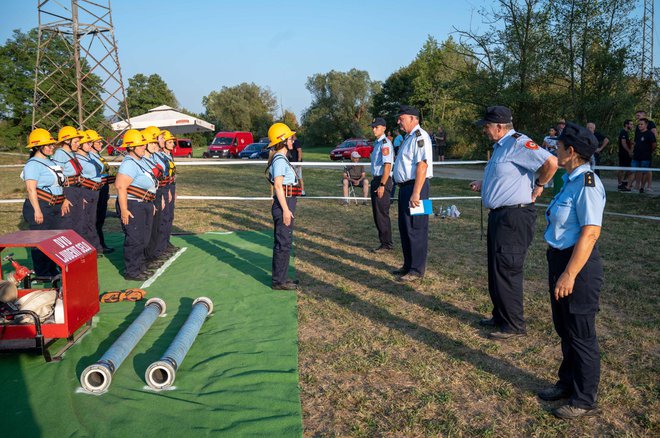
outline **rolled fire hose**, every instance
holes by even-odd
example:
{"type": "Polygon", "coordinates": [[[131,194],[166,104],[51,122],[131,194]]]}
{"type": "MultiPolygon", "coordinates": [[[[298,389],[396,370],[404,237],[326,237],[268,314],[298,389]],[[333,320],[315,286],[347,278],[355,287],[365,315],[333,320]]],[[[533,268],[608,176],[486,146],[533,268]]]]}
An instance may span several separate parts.
{"type": "Polygon", "coordinates": [[[99,361],[89,366],[83,371],[80,379],[82,387],[86,390],[94,393],[98,393],[106,391],[110,385],[112,380],[112,376],[133,349],[155,321],[157,317],[163,315],[166,310],[166,304],[161,298],[151,298],[147,302],[142,312],[112,345],[101,358],[99,361]]]}
{"type": "Polygon", "coordinates": [[[213,310],[213,303],[208,297],[199,297],[193,303],[191,312],[186,321],[173,341],[160,359],[149,366],[145,374],[145,379],[147,383],[151,388],[159,390],[171,387],[176,377],[176,372],[196,338],[206,318],[213,310]]]}

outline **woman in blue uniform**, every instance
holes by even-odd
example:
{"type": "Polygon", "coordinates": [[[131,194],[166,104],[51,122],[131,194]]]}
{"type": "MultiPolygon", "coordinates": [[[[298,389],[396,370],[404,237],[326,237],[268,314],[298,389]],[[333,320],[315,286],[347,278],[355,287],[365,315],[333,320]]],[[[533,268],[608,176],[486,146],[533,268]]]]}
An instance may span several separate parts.
{"type": "Polygon", "coordinates": [[[64,195],[66,199],[70,204],[64,213],[61,223],[61,229],[71,229],[82,235],[81,221],[83,209],[83,193],[79,181],[82,167],[75,154],[79,147],[80,138],[84,137],[82,133],[71,126],[65,126],[60,129],[58,136],[58,142],[60,146],[55,152],[52,157],[53,161],[57,164],[62,167],[66,179],[64,190],[64,195]]]}
{"type": "Polygon", "coordinates": [[[172,152],[176,144],[176,138],[167,130],[162,130],[161,158],[165,167],[165,176],[163,181],[165,190],[163,196],[165,205],[162,214],[160,224],[158,230],[158,234],[160,237],[159,243],[156,249],[159,254],[169,256],[175,253],[179,248],[171,244],[169,240],[173,224],[174,216],[175,187],[176,171],[176,166],[173,157],[172,152]]]}
{"type": "Polygon", "coordinates": [[[274,189],[274,194],[272,208],[272,215],[274,223],[274,242],[272,264],[272,290],[295,290],[297,286],[296,282],[289,280],[287,275],[292,244],[292,238],[296,197],[302,194],[301,188],[298,184],[294,170],[286,156],[288,149],[292,144],[294,132],[290,130],[288,126],[282,123],[275,123],[269,128],[268,135],[270,142],[268,147],[274,148],[267,165],[268,178],[274,189]]]}
{"type": "Polygon", "coordinates": [[[145,253],[147,261],[147,267],[150,269],[157,269],[164,261],[158,250],[159,239],[158,230],[165,204],[164,195],[165,191],[164,176],[165,167],[160,149],[160,143],[162,140],[162,131],[158,128],[154,126],[150,126],[141,131],[147,142],[146,150],[144,159],[150,164],[150,168],[158,181],[158,185],[154,202],[155,210],[152,226],[145,253]]]}
{"type": "Polygon", "coordinates": [[[549,271],[549,287],[554,327],[561,340],[563,359],[558,373],[559,379],[555,385],[538,393],[540,398],[549,401],[569,399],[569,403],[551,411],[559,418],[570,419],[596,414],[597,392],[600,375],[600,359],[595,327],[595,316],[599,309],[599,297],[603,279],[603,268],[596,243],[600,235],[604,208],[606,200],[605,191],[599,178],[590,169],[589,160],[598,146],[595,136],[585,128],[569,122],[559,137],[557,151],[558,164],[566,170],[562,189],[551,202],[546,212],[547,226],[544,236],[549,245],[547,252],[549,271]]]}
{"type": "MultiPolygon", "coordinates": [[[[60,225],[64,202],[63,189],[65,178],[61,167],[57,165],[50,158],[54,152],[56,141],[47,130],[38,128],[29,134],[29,141],[30,157],[24,167],[21,177],[25,182],[28,195],[23,207],[23,216],[31,230],[48,230],[61,229],[60,225]]],[[[32,249],[33,268],[38,277],[52,277],[58,275],[57,265],[37,249],[32,249]]]]}
{"type": "Polygon", "coordinates": [[[86,133],[92,140],[93,149],[89,155],[101,165],[102,171],[101,175],[103,184],[99,192],[99,197],[97,207],[96,223],[95,225],[97,234],[104,254],[108,254],[114,252],[114,248],[110,248],[106,244],[103,231],[103,227],[107,213],[109,197],[109,189],[110,185],[114,185],[115,180],[115,176],[110,174],[110,168],[106,160],[102,157],[101,152],[103,148],[103,139],[95,130],[87,130],[86,133]]]}
{"type": "Polygon", "coordinates": [[[81,220],[81,236],[97,250],[97,256],[99,257],[104,253],[96,229],[97,211],[97,207],[99,199],[99,192],[103,185],[102,177],[103,167],[91,154],[93,151],[93,138],[84,131],[84,136],[80,141],[80,146],[76,152],[76,156],[82,168],[80,178],[81,189],[83,200],[83,210],[81,220]]]}
{"type": "Polygon", "coordinates": [[[128,151],[118,170],[115,185],[118,193],[116,207],[125,236],[124,245],[125,279],[143,281],[149,278],[145,262],[145,250],[149,240],[153,221],[155,195],[158,182],[152,173],[151,164],[144,159],[147,141],[139,131],[131,129],[126,132],[123,139],[123,145],[128,151]]]}

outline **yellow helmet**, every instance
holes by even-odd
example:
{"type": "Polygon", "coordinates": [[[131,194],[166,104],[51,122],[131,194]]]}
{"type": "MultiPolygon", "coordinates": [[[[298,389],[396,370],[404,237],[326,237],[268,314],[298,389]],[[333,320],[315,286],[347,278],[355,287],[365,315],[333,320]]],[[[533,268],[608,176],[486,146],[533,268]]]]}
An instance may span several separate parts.
{"type": "Polygon", "coordinates": [[[134,129],[130,129],[125,132],[123,139],[122,146],[128,148],[142,146],[146,145],[148,143],[143,134],[139,131],[134,129]]]}
{"type": "Polygon", "coordinates": [[[160,130],[160,129],[154,126],[148,126],[148,127],[144,129],[141,131],[148,143],[154,143],[158,141],[158,137],[164,132],[160,130]]]}
{"type": "Polygon", "coordinates": [[[94,142],[104,139],[94,130],[89,129],[91,130],[86,130],[85,133],[90,139],[89,141],[94,142]]]}
{"type": "Polygon", "coordinates": [[[29,138],[27,148],[30,149],[34,147],[38,147],[58,143],[47,130],[40,128],[36,128],[29,134],[29,138]]]}
{"type": "Polygon", "coordinates": [[[58,142],[61,142],[75,138],[82,138],[84,135],[82,131],[79,131],[75,128],[71,126],[65,126],[60,129],[58,136],[58,142]]]}
{"type": "Polygon", "coordinates": [[[268,135],[270,142],[268,146],[269,148],[289,138],[295,134],[286,124],[282,123],[275,123],[270,127],[268,131],[268,135]]]}
{"type": "Polygon", "coordinates": [[[167,130],[163,130],[162,133],[162,134],[164,137],[164,141],[175,140],[176,140],[176,137],[167,130]]]}
{"type": "Polygon", "coordinates": [[[91,143],[93,142],[92,137],[86,132],[88,131],[80,131],[80,132],[82,135],[80,142],[81,145],[85,143],[91,143]]]}

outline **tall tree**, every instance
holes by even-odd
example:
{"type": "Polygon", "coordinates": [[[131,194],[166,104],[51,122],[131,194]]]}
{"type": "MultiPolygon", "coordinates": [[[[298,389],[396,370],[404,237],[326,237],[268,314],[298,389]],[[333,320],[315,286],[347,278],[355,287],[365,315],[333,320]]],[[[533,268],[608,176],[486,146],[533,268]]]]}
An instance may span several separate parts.
{"type": "Polygon", "coordinates": [[[128,85],[126,91],[129,115],[132,117],[140,115],[157,106],[166,105],[174,108],[178,108],[178,102],[173,92],[168,86],[166,82],[157,74],[152,74],[148,76],[139,73],[128,79],[128,85]]]}
{"type": "Polygon", "coordinates": [[[348,137],[363,136],[368,133],[368,126],[371,119],[371,99],[380,89],[380,82],[370,80],[368,72],[355,69],[345,72],[338,72],[333,70],[324,74],[316,74],[308,78],[306,86],[312,95],[312,102],[310,106],[304,113],[302,118],[305,129],[306,141],[321,145],[333,145],[348,137]]]}
{"type": "Polygon", "coordinates": [[[265,136],[274,119],[277,108],[277,99],[270,89],[260,87],[253,83],[242,83],[232,87],[224,87],[219,91],[213,91],[204,97],[202,101],[210,118],[215,121],[218,129],[230,130],[249,131],[259,137],[265,136]]]}

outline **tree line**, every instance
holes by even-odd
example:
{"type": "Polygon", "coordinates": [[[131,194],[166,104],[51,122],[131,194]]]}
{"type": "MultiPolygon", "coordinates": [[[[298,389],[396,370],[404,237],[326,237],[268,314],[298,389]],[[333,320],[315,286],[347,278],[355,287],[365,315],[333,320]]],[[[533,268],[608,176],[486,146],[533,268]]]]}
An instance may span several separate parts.
{"type": "MultiPolygon", "coordinates": [[[[347,137],[370,137],[369,124],[374,116],[384,116],[390,127],[395,127],[397,110],[400,104],[416,105],[422,113],[422,126],[431,131],[442,125],[448,133],[450,156],[461,158],[483,158],[489,145],[474,124],[486,106],[497,104],[509,106],[513,110],[515,127],[540,142],[550,127],[562,118],[584,124],[592,122],[615,143],[625,118],[631,118],[636,109],[650,110],[656,102],[658,83],[640,77],[641,21],[632,16],[637,0],[498,0],[479,12],[486,29],[455,29],[450,37],[441,42],[429,36],[411,63],[394,72],[382,83],[371,79],[368,72],[354,69],[345,72],[333,71],[311,75],[305,85],[312,98],[310,106],[302,112],[300,124],[292,112],[279,107],[273,91],[252,83],[245,83],[211,92],[203,98],[204,113],[199,114],[183,111],[214,123],[217,130],[246,130],[262,138],[272,122],[283,120],[297,130],[306,146],[334,146],[347,137]]],[[[0,145],[22,145],[30,127],[36,32],[21,33],[15,30],[14,36],[0,47],[0,74],[4,78],[0,87],[0,145]]],[[[128,80],[127,101],[130,115],[138,115],[153,107],[164,104],[181,109],[174,94],[159,75],[137,74],[128,80]]],[[[208,136],[197,135],[197,143],[208,141],[208,136]]],[[[604,158],[617,156],[612,146],[604,158]]]]}

